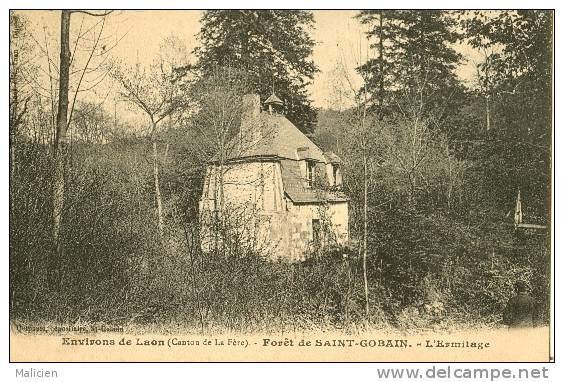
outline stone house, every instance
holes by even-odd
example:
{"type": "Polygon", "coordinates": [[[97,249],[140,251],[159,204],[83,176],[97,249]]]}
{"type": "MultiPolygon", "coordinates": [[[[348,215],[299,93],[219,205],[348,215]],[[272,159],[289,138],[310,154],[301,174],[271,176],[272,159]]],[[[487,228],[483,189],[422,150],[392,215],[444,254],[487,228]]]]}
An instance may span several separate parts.
{"type": "Polygon", "coordinates": [[[273,94],[264,102],[265,110],[261,110],[259,95],[245,95],[243,99],[240,131],[220,153],[208,164],[200,204],[202,248],[208,250],[218,243],[217,221],[228,221],[229,229],[234,236],[228,239],[253,244],[270,258],[288,261],[300,261],[305,259],[306,254],[321,246],[332,243],[341,244],[349,239],[349,224],[348,199],[341,190],[342,180],[342,163],[338,156],[330,152],[324,152],[283,115],[282,101],[273,94]]]}

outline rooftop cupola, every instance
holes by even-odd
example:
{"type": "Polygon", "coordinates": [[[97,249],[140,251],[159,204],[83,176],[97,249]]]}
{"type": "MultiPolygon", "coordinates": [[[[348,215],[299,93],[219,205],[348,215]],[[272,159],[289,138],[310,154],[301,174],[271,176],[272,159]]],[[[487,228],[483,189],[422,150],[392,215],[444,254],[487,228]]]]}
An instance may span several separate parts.
{"type": "Polygon", "coordinates": [[[273,92],[264,103],[268,108],[269,114],[283,114],[283,103],[273,92]]]}

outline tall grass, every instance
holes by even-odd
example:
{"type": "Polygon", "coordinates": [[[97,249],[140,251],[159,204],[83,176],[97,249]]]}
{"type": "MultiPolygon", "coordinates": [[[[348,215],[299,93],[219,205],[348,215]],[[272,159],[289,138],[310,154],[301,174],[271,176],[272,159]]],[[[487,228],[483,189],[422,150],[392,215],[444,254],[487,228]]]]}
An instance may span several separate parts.
{"type": "Polygon", "coordinates": [[[457,325],[496,326],[516,279],[528,279],[538,299],[544,316],[548,318],[549,260],[545,239],[516,237],[510,232],[497,232],[492,237],[447,215],[420,215],[398,210],[372,217],[368,262],[370,314],[365,316],[362,267],[356,244],[329,247],[311,254],[307,261],[295,264],[268,261],[259,250],[245,246],[201,252],[198,240],[199,234],[194,211],[179,210],[188,202],[167,194],[166,240],[162,247],[157,239],[150,183],[150,170],[139,152],[125,151],[119,146],[77,148],[68,171],[63,237],[65,252],[56,263],[50,262],[50,155],[40,146],[23,145],[18,148],[16,177],[11,185],[10,246],[10,316],[15,321],[64,323],[89,322],[137,328],[175,328],[204,333],[221,331],[260,332],[320,329],[360,330],[367,328],[421,329],[457,325]],[[59,276],[55,284],[51,275],[56,272],[59,276]]]}

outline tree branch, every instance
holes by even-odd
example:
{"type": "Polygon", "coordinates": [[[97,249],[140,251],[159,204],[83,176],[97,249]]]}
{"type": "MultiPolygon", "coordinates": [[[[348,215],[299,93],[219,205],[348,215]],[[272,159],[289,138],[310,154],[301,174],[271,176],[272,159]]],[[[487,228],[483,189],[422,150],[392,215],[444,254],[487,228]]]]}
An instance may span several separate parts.
{"type": "Polygon", "coordinates": [[[112,13],[113,13],[113,10],[106,11],[101,13],[96,13],[84,10],[72,10],[71,13],[81,13],[96,17],[103,17],[107,16],[112,13]]]}

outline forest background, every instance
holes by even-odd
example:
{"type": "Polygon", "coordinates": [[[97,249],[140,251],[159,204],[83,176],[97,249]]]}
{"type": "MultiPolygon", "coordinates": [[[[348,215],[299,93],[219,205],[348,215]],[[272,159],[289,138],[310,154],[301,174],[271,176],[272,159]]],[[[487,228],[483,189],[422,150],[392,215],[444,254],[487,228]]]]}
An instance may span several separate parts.
{"type": "Polygon", "coordinates": [[[516,230],[513,209],[520,193],[524,222],[550,227],[551,185],[553,14],[549,11],[360,11],[353,14],[361,33],[350,33],[346,47],[337,47],[330,70],[323,71],[323,100],[313,103],[311,91],[320,71],[313,54],[319,43],[312,36],[321,16],[309,11],[207,11],[199,15],[196,43],[174,34],[165,36],[156,54],[147,56],[138,44],[128,60],[115,53],[127,40],[127,32],[114,27],[129,15],[127,11],[52,11],[61,29],[38,28],[35,11],[10,12],[10,309],[11,319],[73,323],[77,321],[184,327],[190,330],[273,330],[277,328],[364,327],[419,328],[457,326],[496,326],[516,280],[525,280],[539,304],[540,320],[548,323],[550,287],[550,237],[546,230],[516,230]],[[343,158],[343,188],[351,198],[351,244],[317,250],[306,263],[293,264],[266,262],[258,249],[244,244],[210,253],[201,253],[198,242],[198,205],[206,163],[217,153],[218,144],[237,132],[241,95],[255,91],[264,100],[274,90],[285,103],[285,115],[324,150],[331,150],[343,158]]]}

